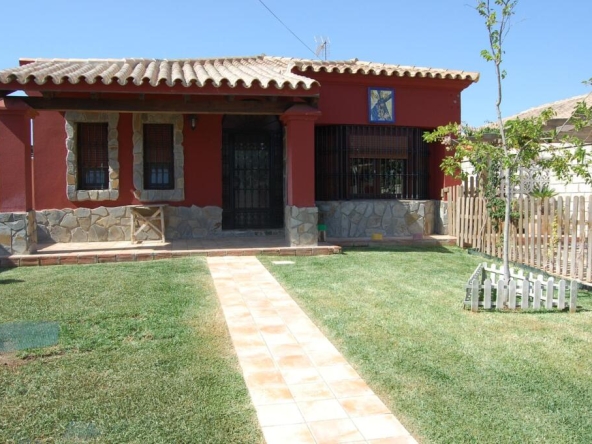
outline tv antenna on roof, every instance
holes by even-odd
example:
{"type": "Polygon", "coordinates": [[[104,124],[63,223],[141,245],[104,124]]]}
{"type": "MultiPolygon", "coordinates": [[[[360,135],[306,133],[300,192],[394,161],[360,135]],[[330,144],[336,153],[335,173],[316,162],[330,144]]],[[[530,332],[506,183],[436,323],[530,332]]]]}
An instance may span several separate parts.
{"type": "Polygon", "coordinates": [[[329,37],[324,37],[320,36],[322,37],[315,37],[315,41],[317,44],[315,53],[318,58],[322,53],[322,59],[326,61],[328,56],[329,50],[329,46],[330,42],[328,38],[329,37]]]}

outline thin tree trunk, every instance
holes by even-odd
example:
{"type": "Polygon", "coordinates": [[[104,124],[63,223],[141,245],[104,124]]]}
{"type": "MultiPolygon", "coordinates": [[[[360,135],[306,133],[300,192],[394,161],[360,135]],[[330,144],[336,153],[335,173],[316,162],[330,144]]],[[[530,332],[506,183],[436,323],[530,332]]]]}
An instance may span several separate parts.
{"type": "Polygon", "coordinates": [[[505,202],[505,211],[503,235],[503,266],[504,280],[508,285],[510,278],[509,255],[510,229],[511,214],[512,194],[512,190],[510,176],[510,168],[504,168],[504,183],[506,191],[505,202]]]}

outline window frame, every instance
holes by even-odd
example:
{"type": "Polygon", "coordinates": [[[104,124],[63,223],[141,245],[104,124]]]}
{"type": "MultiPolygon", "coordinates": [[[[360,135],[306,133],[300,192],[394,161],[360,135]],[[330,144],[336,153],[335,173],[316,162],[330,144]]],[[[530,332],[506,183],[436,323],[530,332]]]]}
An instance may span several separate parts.
{"type": "Polygon", "coordinates": [[[134,143],[133,150],[134,159],[133,164],[133,173],[134,195],[138,200],[146,202],[177,201],[182,201],[185,199],[184,190],[184,159],[183,130],[184,120],[183,115],[179,114],[151,113],[134,113],[132,118],[133,132],[133,139],[134,143]],[[173,124],[173,180],[174,188],[170,189],[147,189],[145,185],[144,174],[145,176],[144,135],[144,124],[173,124]]]}
{"type": "Polygon", "coordinates": [[[64,114],[66,137],[66,194],[69,201],[96,201],[117,200],[119,196],[119,163],[118,159],[119,151],[118,129],[119,113],[95,112],[68,111],[64,114]],[[83,189],[79,187],[78,144],[78,123],[107,123],[108,177],[108,189],[83,189]]]}
{"type": "Polygon", "coordinates": [[[77,122],[77,167],[78,171],[77,182],[77,188],[80,190],[109,190],[108,141],[108,122],[77,122]],[[94,140],[90,139],[96,137],[99,133],[105,133],[100,135],[100,145],[94,140]],[[89,180],[88,177],[95,177],[101,175],[101,181],[96,180],[89,180]],[[83,140],[83,136],[88,138],[83,140]],[[85,126],[89,128],[84,129],[85,126]]]}
{"type": "Polygon", "coordinates": [[[365,200],[378,199],[422,200],[427,198],[429,185],[429,145],[423,141],[422,135],[425,130],[421,128],[377,125],[320,125],[315,128],[315,200],[321,201],[365,200]]]}
{"type": "Polygon", "coordinates": [[[143,132],[144,166],[144,190],[170,190],[174,189],[175,176],[174,171],[174,125],[167,123],[144,123],[142,128],[143,132]],[[164,178],[153,180],[154,172],[149,170],[152,168],[157,168],[155,164],[167,165],[161,168],[163,177],[166,174],[167,179],[165,184],[164,178]],[[147,161],[155,157],[167,157],[170,159],[159,161],[147,161]],[[171,132],[168,134],[164,134],[164,130],[158,129],[157,131],[156,127],[167,128],[166,132],[171,132]],[[147,136],[154,137],[161,140],[147,140],[147,136]],[[165,143],[165,137],[168,146],[164,147],[160,145],[165,143]],[[150,129],[155,131],[150,133],[150,129]]]}

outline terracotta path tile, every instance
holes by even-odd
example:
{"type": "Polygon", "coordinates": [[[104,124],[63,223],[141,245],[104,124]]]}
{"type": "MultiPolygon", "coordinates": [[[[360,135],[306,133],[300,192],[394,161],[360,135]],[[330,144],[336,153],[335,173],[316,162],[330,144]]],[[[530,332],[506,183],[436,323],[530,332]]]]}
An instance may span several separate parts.
{"type": "Polygon", "coordinates": [[[317,444],[307,425],[305,424],[298,424],[296,425],[283,425],[279,426],[261,427],[267,444],[317,444]]]}
{"type": "Polygon", "coordinates": [[[294,384],[290,384],[289,387],[295,400],[298,401],[307,401],[329,399],[334,399],[333,394],[325,382],[311,382],[313,383],[294,384]]]}
{"type": "Polygon", "coordinates": [[[319,372],[326,381],[335,381],[353,379],[359,379],[360,377],[356,371],[348,364],[338,364],[340,365],[322,366],[318,367],[319,372]]]}
{"type": "Polygon", "coordinates": [[[257,406],[256,409],[260,424],[262,427],[283,425],[303,424],[304,420],[296,403],[292,402],[293,403],[266,405],[257,406]]]}
{"type": "Polygon", "coordinates": [[[335,419],[337,420],[332,420],[313,422],[309,424],[313,434],[318,444],[340,443],[363,442],[363,437],[358,430],[353,422],[349,419],[335,419]]]}
{"type": "Polygon", "coordinates": [[[386,444],[390,443],[409,444],[417,443],[333,345],[254,256],[207,257],[208,263],[233,344],[267,444],[366,443],[386,444]]]}
{"type": "Polygon", "coordinates": [[[349,398],[344,398],[339,400],[341,404],[349,415],[351,418],[377,414],[387,414],[391,412],[389,410],[375,394],[365,396],[349,398]]]}
{"type": "Polygon", "coordinates": [[[391,414],[378,415],[364,416],[352,419],[366,440],[374,439],[395,437],[402,437],[409,436],[409,434],[396,418],[391,414]]]}
{"type": "Polygon", "coordinates": [[[303,401],[297,403],[306,421],[309,422],[320,421],[334,419],[339,419],[348,418],[347,414],[336,399],[324,399],[326,400],[303,401]]]}

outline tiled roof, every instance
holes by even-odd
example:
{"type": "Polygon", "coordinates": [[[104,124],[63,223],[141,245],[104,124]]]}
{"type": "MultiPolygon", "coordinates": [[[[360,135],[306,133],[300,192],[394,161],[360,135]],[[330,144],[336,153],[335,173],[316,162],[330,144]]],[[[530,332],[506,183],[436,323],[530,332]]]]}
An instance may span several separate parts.
{"type": "Polygon", "coordinates": [[[554,102],[549,103],[532,108],[512,116],[506,118],[503,120],[515,119],[517,118],[524,119],[538,116],[543,110],[550,108],[554,110],[556,114],[555,118],[570,118],[576,107],[577,103],[585,101],[588,106],[592,106],[592,94],[585,94],[554,102]]]}
{"type": "Polygon", "coordinates": [[[328,72],[372,75],[381,75],[401,77],[421,77],[441,79],[446,79],[469,80],[477,83],[480,73],[455,70],[389,64],[362,61],[355,59],[340,61],[329,61],[289,58],[275,58],[287,64],[292,64],[301,72],[310,69],[317,73],[321,71],[328,72]]]}
{"type": "Polygon", "coordinates": [[[147,83],[153,86],[164,84],[171,86],[178,84],[188,87],[194,85],[201,87],[210,83],[217,87],[225,84],[231,87],[242,86],[248,88],[257,83],[263,88],[274,87],[278,89],[289,88],[293,89],[302,88],[308,90],[319,82],[300,74],[311,68],[314,72],[359,73],[366,75],[376,75],[421,77],[478,81],[479,73],[363,62],[354,59],[346,61],[325,61],[263,56],[252,57],[168,60],[150,59],[45,59],[23,60],[23,65],[16,68],[0,70],[0,84],[5,84],[15,81],[22,85],[34,82],[39,86],[49,82],[60,84],[66,82],[72,84],[83,82],[90,85],[100,81],[104,84],[137,85],[147,83]]]}
{"type": "Polygon", "coordinates": [[[242,86],[249,88],[255,83],[264,88],[273,86],[280,90],[286,87],[293,89],[300,88],[309,89],[317,82],[312,79],[289,72],[286,67],[262,57],[169,60],[147,59],[91,59],[87,60],[65,59],[36,59],[17,68],[0,70],[0,83],[8,83],[14,80],[21,84],[34,82],[40,86],[50,81],[57,85],[66,82],[73,84],[84,82],[91,84],[98,82],[105,84],[117,83],[121,85],[139,85],[146,82],[153,86],[163,83],[171,87],[178,83],[184,86],[194,85],[201,87],[209,83],[217,87],[226,84],[231,87],[242,86]]]}

